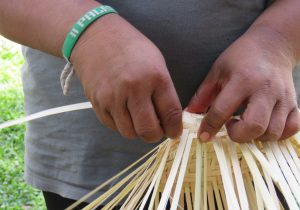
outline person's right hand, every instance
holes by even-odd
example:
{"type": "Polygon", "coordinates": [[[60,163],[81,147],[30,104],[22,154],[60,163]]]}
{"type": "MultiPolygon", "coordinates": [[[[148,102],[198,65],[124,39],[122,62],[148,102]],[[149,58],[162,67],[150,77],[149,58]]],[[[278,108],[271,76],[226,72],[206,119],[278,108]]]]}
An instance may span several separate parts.
{"type": "Polygon", "coordinates": [[[71,59],[77,74],[84,88],[85,94],[92,104],[95,112],[99,120],[108,127],[121,133],[124,137],[131,138],[139,137],[149,142],[154,142],[160,139],[164,135],[171,137],[178,137],[182,131],[182,109],[163,57],[155,45],[136,29],[118,15],[110,14],[99,19],[88,28],[80,38],[73,51],[71,59]]]}

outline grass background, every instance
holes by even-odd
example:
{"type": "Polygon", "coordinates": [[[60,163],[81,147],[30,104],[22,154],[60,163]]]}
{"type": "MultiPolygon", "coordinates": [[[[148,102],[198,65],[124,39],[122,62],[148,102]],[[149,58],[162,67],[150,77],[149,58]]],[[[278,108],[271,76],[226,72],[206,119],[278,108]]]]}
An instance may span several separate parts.
{"type": "MultiPolygon", "coordinates": [[[[25,126],[21,125],[1,130],[0,135],[0,209],[46,209],[41,192],[26,184],[23,177],[24,167],[24,136],[25,126]]],[[[24,115],[23,93],[22,88],[20,69],[24,61],[21,53],[20,46],[1,37],[0,38],[0,123],[12,119],[18,118],[24,115]]]]}

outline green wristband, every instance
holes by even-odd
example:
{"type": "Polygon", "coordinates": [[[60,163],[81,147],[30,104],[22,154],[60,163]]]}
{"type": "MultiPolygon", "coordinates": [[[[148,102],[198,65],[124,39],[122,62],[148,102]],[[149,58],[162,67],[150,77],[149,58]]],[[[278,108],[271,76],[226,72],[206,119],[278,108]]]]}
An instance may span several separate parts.
{"type": "Polygon", "coordinates": [[[102,5],[102,6],[92,9],[83,15],[73,26],[66,36],[63,46],[62,51],[62,53],[65,59],[69,62],[70,57],[73,49],[76,43],[81,35],[86,29],[89,25],[99,18],[103,16],[112,13],[116,13],[117,15],[117,11],[112,8],[112,7],[104,5],[102,5]]]}

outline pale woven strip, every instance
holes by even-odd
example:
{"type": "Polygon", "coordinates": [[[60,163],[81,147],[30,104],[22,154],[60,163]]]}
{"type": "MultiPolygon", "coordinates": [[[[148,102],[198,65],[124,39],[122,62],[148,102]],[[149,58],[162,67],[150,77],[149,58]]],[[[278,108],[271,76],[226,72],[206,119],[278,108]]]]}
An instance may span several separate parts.
{"type": "MultiPolygon", "coordinates": [[[[167,159],[168,156],[170,151],[171,145],[171,141],[168,141],[166,151],[165,151],[163,156],[161,160],[161,162],[150,186],[147,191],[144,197],[141,205],[140,206],[139,210],[143,210],[149,197],[151,193],[152,192],[152,195],[153,199],[156,195],[157,191],[157,189],[153,191],[154,192],[151,191],[153,190],[154,187],[157,182],[159,182],[163,173],[163,170],[165,166],[167,159]]],[[[149,205],[149,208],[152,209],[153,204],[153,200],[151,205],[149,205]]]]}
{"type": "Polygon", "coordinates": [[[195,133],[191,134],[188,135],[186,146],[183,155],[181,166],[179,172],[177,181],[173,198],[171,208],[171,210],[176,210],[178,205],[179,198],[182,187],[182,186],[184,179],[188,162],[190,151],[192,144],[193,139],[194,139],[197,137],[195,133]]]}
{"type": "MultiPolygon", "coordinates": [[[[291,210],[299,209],[300,199],[300,173],[299,146],[300,138],[299,133],[285,142],[277,143],[273,142],[261,143],[236,144],[237,147],[233,147],[234,143],[230,142],[226,143],[228,136],[225,130],[221,130],[211,144],[202,144],[198,142],[192,143],[202,118],[201,116],[188,113],[184,113],[184,131],[180,141],[175,141],[168,139],[139,160],[100,186],[67,209],[73,208],[125,173],[129,172],[126,177],[89,205],[85,209],[94,209],[107,200],[108,204],[104,208],[104,210],[112,209],[126,197],[128,201],[124,210],[143,209],[147,200],[150,200],[151,209],[164,209],[168,201],[170,201],[172,210],[177,209],[183,209],[183,196],[186,196],[186,203],[189,210],[196,207],[206,210],[223,209],[227,210],[236,209],[246,210],[251,209],[279,209],[280,205],[273,182],[275,182],[284,196],[291,210]],[[238,147],[242,151],[242,159],[238,159],[238,147]],[[136,165],[145,162],[130,173],[129,171],[136,165]],[[121,187],[123,188],[119,194],[110,198],[121,187]],[[162,199],[158,199],[158,192],[162,193],[162,199]],[[194,175],[186,172],[194,169],[194,175]],[[247,173],[244,165],[247,164],[247,173]],[[252,178],[248,175],[250,171],[252,178]],[[221,179],[224,181],[219,185],[221,179]],[[253,180],[255,189],[252,184],[253,180]]],[[[85,102],[46,110],[20,119],[0,124],[0,129],[43,117],[70,111],[93,108],[89,102],[85,102]]]]}
{"type": "Polygon", "coordinates": [[[24,123],[30,121],[34,120],[48,116],[54,115],[67,112],[75,111],[80,110],[93,108],[90,102],[82,102],[84,103],[80,103],[69,105],[63,106],[55,108],[48,109],[43,111],[32,114],[26,117],[10,121],[0,124],[0,130],[8,127],[24,123]]]}
{"type": "Polygon", "coordinates": [[[236,152],[236,146],[233,142],[229,141],[227,143],[229,150],[233,168],[234,173],[236,182],[237,184],[238,182],[237,187],[239,198],[241,209],[242,210],[249,210],[249,205],[246,192],[244,183],[240,166],[236,152]]]}
{"type": "Polygon", "coordinates": [[[223,147],[222,143],[221,142],[220,143],[221,139],[219,139],[213,142],[213,144],[214,148],[216,152],[216,155],[218,159],[220,170],[221,170],[222,178],[224,186],[226,198],[229,210],[230,209],[232,209],[239,210],[240,208],[234,189],[233,185],[234,186],[229,174],[229,171],[227,163],[223,147]]]}
{"type": "Polygon", "coordinates": [[[189,130],[188,129],[184,129],[182,135],[180,139],[180,143],[179,143],[175,158],[167,181],[158,207],[157,210],[163,210],[166,208],[167,202],[169,198],[172,188],[174,182],[179,168],[184,150],[184,149],[186,145],[187,139],[189,132],[189,130]]]}
{"type": "Polygon", "coordinates": [[[287,202],[290,209],[297,209],[298,207],[297,203],[294,197],[292,192],[289,187],[287,182],[283,175],[277,162],[273,152],[270,146],[270,143],[263,143],[265,149],[266,155],[268,159],[273,166],[274,170],[275,168],[274,173],[276,173],[280,178],[278,184],[281,189],[282,194],[283,194],[287,202]]]}
{"type": "Polygon", "coordinates": [[[257,166],[255,161],[246,145],[242,144],[240,146],[243,154],[251,172],[255,185],[259,191],[260,195],[263,195],[263,199],[265,206],[268,210],[274,210],[276,209],[276,205],[272,198],[264,181],[257,166]]]}

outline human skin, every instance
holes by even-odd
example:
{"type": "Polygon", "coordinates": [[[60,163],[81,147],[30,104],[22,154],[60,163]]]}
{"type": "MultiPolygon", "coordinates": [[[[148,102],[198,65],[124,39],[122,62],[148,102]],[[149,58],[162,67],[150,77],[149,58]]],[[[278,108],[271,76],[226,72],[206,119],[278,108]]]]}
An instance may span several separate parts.
{"type": "MultiPolygon", "coordinates": [[[[213,137],[225,122],[230,136],[234,141],[243,142],[253,139],[270,140],[284,139],[294,134],[299,128],[299,115],[292,78],[292,71],[300,56],[300,41],[298,37],[300,33],[300,2],[296,0],[278,0],[257,19],[248,31],[223,52],[215,62],[209,74],[192,99],[186,110],[202,114],[210,107],[200,127],[199,134],[203,141],[207,141],[213,137]],[[240,120],[231,119],[232,114],[242,103],[246,108],[240,120]]],[[[74,48],[71,59],[79,78],[99,120],[108,127],[121,133],[124,137],[131,138],[141,137],[148,142],[158,141],[162,136],[175,137],[179,136],[182,131],[182,124],[181,119],[182,109],[163,57],[155,45],[119,15],[109,14],[95,21],[83,34],[74,48]]],[[[90,9],[101,4],[91,0],[75,0],[71,1],[51,0],[45,0],[42,5],[39,0],[29,0],[25,2],[0,0],[0,33],[8,38],[20,43],[61,57],[61,49],[65,36],[77,19],[90,9]]]]}
{"type": "Polygon", "coordinates": [[[229,135],[234,141],[241,142],[251,141],[252,139],[267,140],[276,140],[288,138],[299,130],[300,119],[298,110],[295,90],[292,77],[292,71],[299,61],[300,51],[300,1],[288,0],[290,1],[277,1],[262,14],[245,33],[223,52],[215,62],[205,80],[201,85],[192,99],[188,107],[188,111],[201,113],[208,110],[200,127],[199,132],[200,138],[204,141],[210,140],[218,131],[225,122],[229,135]],[[245,108],[240,120],[230,118],[234,113],[242,104],[245,108]]]}

